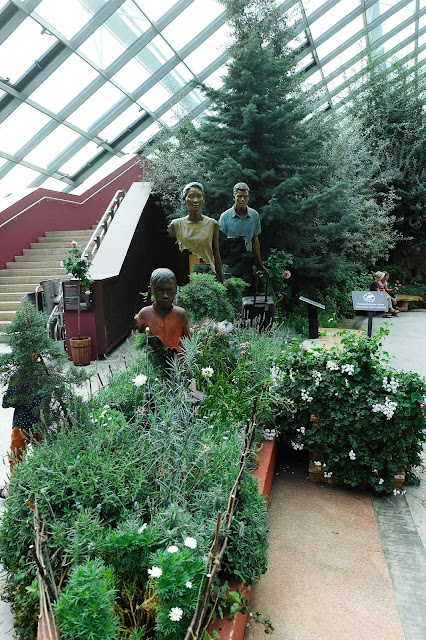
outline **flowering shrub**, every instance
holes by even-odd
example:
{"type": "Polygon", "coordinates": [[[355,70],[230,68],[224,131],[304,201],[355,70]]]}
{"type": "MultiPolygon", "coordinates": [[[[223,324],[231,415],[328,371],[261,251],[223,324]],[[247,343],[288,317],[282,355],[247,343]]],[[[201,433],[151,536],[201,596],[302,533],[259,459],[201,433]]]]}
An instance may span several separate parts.
{"type": "Polygon", "coordinates": [[[93,280],[89,279],[88,273],[91,263],[88,259],[87,255],[83,254],[80,246],[74,241],[71,242],[72,247],[69,251],[68,257],[60,265],[66,268],[70,277],[80,280],[81,286],[83,290],[89,290],[93,280]]]}
{"type": "Polygon", "coordinates": [[[276,360],[271,370],[271,382],[275,392],[278,427],[289,439],[294,449],[314,451],[314,462],[319,464],[330,479],[333,475],[354,486],[366,482],[379,493],[389,493],[393,490],[394,476],[404,470],[409,471],[421,462],[420,454],[426,435],[426,420],[424,408],[426,384],[418,374],[390,369],[385,358],[379,357],[380,338],[387,332],[383,331],[371,339],[349,335],[343,338],[344,349],[303,351],[297,346],[276,360]],[[312,414],[320,419],[311,423],[312,414]]]}

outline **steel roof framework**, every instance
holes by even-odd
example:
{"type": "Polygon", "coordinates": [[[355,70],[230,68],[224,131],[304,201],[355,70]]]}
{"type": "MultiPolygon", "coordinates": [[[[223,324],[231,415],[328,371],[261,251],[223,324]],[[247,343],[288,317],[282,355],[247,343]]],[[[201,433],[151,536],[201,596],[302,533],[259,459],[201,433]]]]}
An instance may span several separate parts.
{"type": "MultiPolygon", "coordinates": [[[[48,13],[54,0],[0,0],[0,196],[7,192],[14,171],[21,187],[46,186],[64,191],[72,191],[112,158],[134,151],[141,152],[165,125],[171,133],[185,121],[200,118],[211,103],[193,84],[198,80],[220,84],[217,75],[226,71],[227,51],[226,13],[216,0],[163,0],[164,12],[160,14],[158,2],[153,10],[152,0],[72,0],[81,10],[78,16],[80,27],[68,37],[56,26],[58,19],[48,13]],[[38,33],[39,56],[16,78],[8,71],[15,54],[11,43],[15,37],[17,57],[26,43],[20,42],[19,34],[27,27],[38,33]],[[70,69],[82,69],[70,77],[67,91],[54,96],[56,79],[66,83],[70,69]]],[[[384,61],[396,56],[423,65],[426,58],[426,0],[284,0],[280,5],[281,11],[293,25],[297,36],[293,43],[298,62],[297,71],[304,74],[304,89],[309,91],[318,109],[338,108],[344,104],[348,84],[361,78],[366,61],[367,47],[374,48],[384,61]]]]}

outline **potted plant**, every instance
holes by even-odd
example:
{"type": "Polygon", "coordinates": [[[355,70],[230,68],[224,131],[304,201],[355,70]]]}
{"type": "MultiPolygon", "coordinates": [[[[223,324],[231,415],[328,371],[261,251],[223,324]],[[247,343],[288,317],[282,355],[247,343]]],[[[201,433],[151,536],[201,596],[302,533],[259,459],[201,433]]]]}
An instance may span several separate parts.
{"type": "Polygon", "coordinates": [[[67,258],[61,263],[67,270],[70,278],[77,280],[77,337],[71,338],[70,341],[72,360],[75,365],[87,365],[90,363],[91,343],[91,338],[86,336],[82,337],[80,326],[81,298],[82,289],[88,297],[90,293],[90,287],[93,281],[89,278],[88,273],[91,263],[86,254],[84,254],[76,242],[72,241],[72,245],[67,258]]]}

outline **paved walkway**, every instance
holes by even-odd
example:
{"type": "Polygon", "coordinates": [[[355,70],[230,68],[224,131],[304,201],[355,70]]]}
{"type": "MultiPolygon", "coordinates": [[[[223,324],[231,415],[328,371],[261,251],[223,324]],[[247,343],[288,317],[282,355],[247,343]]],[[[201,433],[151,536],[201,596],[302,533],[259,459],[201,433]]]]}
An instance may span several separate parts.
{"type": "MultiPolygon", "coordinates": [[[[426,640],[426,473],[419,487],[405,487],[407,496],[374,497],[369,493],[349,488],[315,484],[308,482],[306,470],[295,453],[282,451],[277,466],[269,507],[270,545],[268,570],[254,589],[252,606],[271,619],[278,640],[426,640]]],[[[426,377],[426,309],[402,313],[395,319],[374,318],[373,333],[386,322],[390,334],[384,338],[384,348],[392,356],[391,365],[395,368],[413,370],[426,377]]],[[[245,640],[259,640],[265,637],[261,625],[255,625],[246,632],[245,640]]],[[[366,318],[358,317],[351,328],[366,328],[366,318]]]]}

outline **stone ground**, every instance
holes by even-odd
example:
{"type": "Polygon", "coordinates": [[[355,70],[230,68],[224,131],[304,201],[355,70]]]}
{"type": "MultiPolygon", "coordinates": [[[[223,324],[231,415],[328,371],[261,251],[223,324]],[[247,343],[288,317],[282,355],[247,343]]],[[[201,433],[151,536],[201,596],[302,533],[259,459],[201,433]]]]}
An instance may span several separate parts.
{"type": "MultiPolygon", "coordinates": [[[[275,628],[274,637],[281,640],[426,640],[426,473],[419,487],[406,487],[406,496],[376,498],[367,492],[341,487],[311,484],[306,477],[306,470],[294,453],[282,451],[278,461],[269,510],[270,536],[269,569],[254,590],[252,603],[265,616],[269,616],[275,628]]],[[[386,323],[390,331],[384,342],[393,367],[415,371],[426,377],[426,309],[401,313],[397,319],[374,318],[373,331],[386,323]]],[[[100,384],[97,374],[106,382],[109,370],[124,367],[131,357],[130,342],[126,342],[107,359],[90,365],[94,374],[92,391],[100,384]]],[[[0,409],[0,454],[8,451],[13,409],[0,409]]],[[[13,639],[13,619],[7,603],[0,602],[0,640],[13,639]]],[[[266,637],[259,624],[246,632],[245,640],[259,640],[266,637]]],[[[366,328],[366,318],[358,316],[350,328],[366,328]]],[[[8,469],[6,460],[0,467],[0,484],[6,480],[8,469]]]]}

